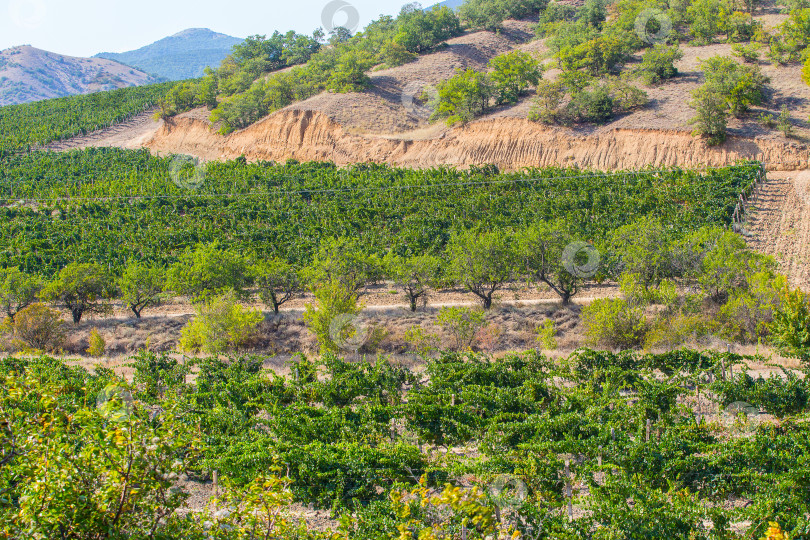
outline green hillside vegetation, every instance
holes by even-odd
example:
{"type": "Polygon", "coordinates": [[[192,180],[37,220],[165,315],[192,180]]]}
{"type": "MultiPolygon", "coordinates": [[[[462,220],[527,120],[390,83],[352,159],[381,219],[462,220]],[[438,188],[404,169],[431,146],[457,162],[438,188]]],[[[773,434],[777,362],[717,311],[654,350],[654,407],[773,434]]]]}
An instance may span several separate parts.
{"type": "Polygon", "coordinates": [[[30,151],[37,146],[79,135],[122,122],[155,106],[166,93],[176,83],[164,83],[155,85],[127,88],[104,92],[47,100],[28,104],[0,107],[0,157],[19,151],[30,151]]]}

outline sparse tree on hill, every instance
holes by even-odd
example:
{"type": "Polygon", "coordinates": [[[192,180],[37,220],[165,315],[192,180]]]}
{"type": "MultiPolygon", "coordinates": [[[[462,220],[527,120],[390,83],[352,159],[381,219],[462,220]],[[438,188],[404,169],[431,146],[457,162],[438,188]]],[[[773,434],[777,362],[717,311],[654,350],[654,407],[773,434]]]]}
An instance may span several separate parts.
{"type": "Polygon", "coordinates": [[[70,311],[75,324],[79,324],[83,316],[88,313],[109,314],[113,308],[107,301],[115,296],[115,286],[114,281],[105,268],[95,264],[88,264],[72,263],[61,270],[54,281],[49,284],[43,289],[41,296],[44,300],[53,302],[70,311]]]}
{"type": "Polygon", "coordinates": [[[402,257],[389,253],[383,260],[386,274],[405,295],[411,310],[416,312],[419,300],[426,300],[430,288],[434,286],[441,273],[441,258],[429,255],[424,255],[408,257],[402,257]]]}
{"type": "Polygon", "coordinates": [[[250,270],[252,279],[260,297],[265,304],[273,309],[274,313],[278,314],[280,306],[286,303],[302,291],[302,281],[298,271],[286,261],[278,258],[263,259],[253,264],[250,270]]]}

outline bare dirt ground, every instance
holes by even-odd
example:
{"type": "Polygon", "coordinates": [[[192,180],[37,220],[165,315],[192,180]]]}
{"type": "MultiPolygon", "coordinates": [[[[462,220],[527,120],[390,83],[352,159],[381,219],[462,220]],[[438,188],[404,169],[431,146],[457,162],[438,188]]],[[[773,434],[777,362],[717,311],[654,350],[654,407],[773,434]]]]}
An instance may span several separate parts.
{"type": "Polygon", "coordinates": [[[768,181],[753,201],[746,237],[750,247],[762,253],[773,256],[780,263],[780,271],[787,275],[792,285],[806,289],[810,288],[810,170],[791,172],[772,172],[768,174],[768,181]]]}

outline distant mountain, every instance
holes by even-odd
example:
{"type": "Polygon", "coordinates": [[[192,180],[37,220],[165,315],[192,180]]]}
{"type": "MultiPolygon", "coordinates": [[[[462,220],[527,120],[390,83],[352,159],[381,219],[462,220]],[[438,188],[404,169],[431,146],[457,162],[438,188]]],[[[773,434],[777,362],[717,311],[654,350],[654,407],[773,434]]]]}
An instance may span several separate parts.
{"type": "Polygon", "coordinates": [[[169,80],[180,80],[199,77],[207,66],[218,67],[222,60],[230,53],[233,46],[244,40],[215,32],[208,29],[188,29],[136,50],[122,53],[101,53],[94,56],[98,58],[104,58],[117,61],[169,80]]]}
{"type": "Polygon", "coordinates": [[[61,55],[25,45],[0,51],[0,106],[10,105],[66,96],[154,83],[159,82],[157,78],[141,71],[111,60],[96,58],[80,58],[61,55]]]}

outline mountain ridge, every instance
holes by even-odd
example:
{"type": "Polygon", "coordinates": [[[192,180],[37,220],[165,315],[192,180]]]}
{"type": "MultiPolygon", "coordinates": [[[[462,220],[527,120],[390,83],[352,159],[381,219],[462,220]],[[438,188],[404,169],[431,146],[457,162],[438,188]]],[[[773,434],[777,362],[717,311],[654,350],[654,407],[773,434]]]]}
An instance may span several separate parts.
{"type": "Polygon", "coordinates": [[[113,60],[168,80],[183,80],[202,76],[206,66],[217,67],[231,51],[233,46],[243,41],[243,39],[216,32],[207,28],[189,28],[134,50],[120,53],[102,52],[97,54],[92,58],[102,58],[113,60]]]}

